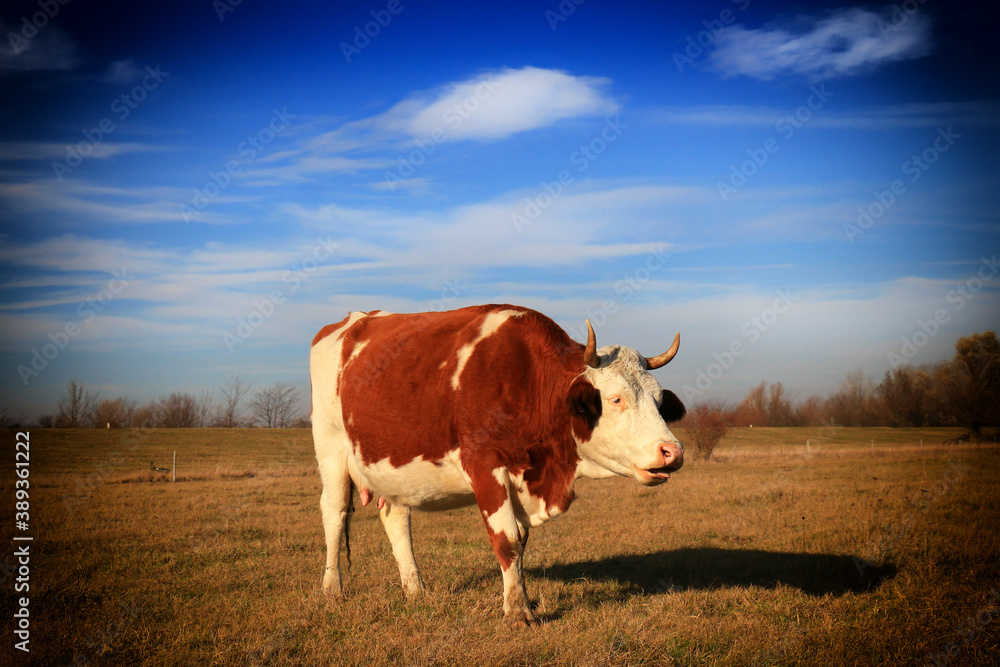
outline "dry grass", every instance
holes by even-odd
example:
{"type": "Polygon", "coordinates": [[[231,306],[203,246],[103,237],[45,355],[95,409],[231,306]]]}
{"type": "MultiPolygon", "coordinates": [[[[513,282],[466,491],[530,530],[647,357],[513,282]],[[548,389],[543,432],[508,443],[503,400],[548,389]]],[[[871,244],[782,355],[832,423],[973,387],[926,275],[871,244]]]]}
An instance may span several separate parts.
{"type": "MultiPolygon", "coordinates": [[[[528,592],[545,624],[523,632],[507,627],[500,616],[501,580],[480,520],[473,509],[414,515],[415,551],[431,594],[413,602],[403,599],[389,546],[373,508],[359,508],[353,527],[350,593],[339,605],[328,605],[319,593],[324,544],[318,504],[320,485],[308,430],[32,431],[31,662],[35,664],[182,665],[503,665],[558,664],[590,665],[993,664],[1000,641],[997,618],[1000,499],[995,480],[1000,458],[995,446],[940,446],[956,429],[732,429],[709,463],[691,462],[663,488],[647,489],[625,480],[579,481],[578,499],[569,513],[533,531],[527,553],[528,592]],[[178,482],[149,471],[149,460],[168,468],[173,450],[178,452],[178,482]]],[[[13,454],[1,477],[5,512],[13,506],[13,454]]],[[[3,609],[13,608],[10,558],[5,557],[3,609]]],[[[10,613],[4,615],[5,637],[12,638],[10,613]]]]}

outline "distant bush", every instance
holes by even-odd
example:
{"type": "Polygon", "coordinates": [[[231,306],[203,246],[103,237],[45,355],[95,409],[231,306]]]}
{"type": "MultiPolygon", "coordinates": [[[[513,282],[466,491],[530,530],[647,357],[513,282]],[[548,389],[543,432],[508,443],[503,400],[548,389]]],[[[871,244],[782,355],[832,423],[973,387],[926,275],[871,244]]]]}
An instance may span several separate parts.
{"type": "Polygon", "coordinates": [[[685,428],[688,435],[688,443],[692,445],[697,459],[709,460],[716,446],[728,430],[729,416],[724,406],[708,403],[698,405],[687,414],[683,422],[685,428]]]}

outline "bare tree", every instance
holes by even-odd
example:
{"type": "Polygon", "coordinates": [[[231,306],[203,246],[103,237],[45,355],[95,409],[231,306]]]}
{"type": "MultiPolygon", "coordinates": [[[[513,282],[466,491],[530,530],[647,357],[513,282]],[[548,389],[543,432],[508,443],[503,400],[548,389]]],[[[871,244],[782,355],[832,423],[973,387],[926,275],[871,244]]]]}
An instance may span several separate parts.
{"type": "Polygon", "coordinates": [[[201,427],[205,427],[210,425],[214,402],[211,390],[204,389],[199,397],[196,397],[197,404],[196,411],[196,426],[201,427]]]}
{"type": "Polygon", "coordinates": [[[257,390],[249,406],[257,423],[269,428],[287,428],[294,422],[293,409],[293,404],[297,394],[297,390],[282,383],[276,383],[275,385],[257,390]]]}
{"type": "Polygon", "coordinates": [[[802,425],[825,425],[827,420],[825,402],[823,398],[818,395],[811,395],[806,400],[796,408],[796,421],[802,425]]]}
{"type": "Polygon", "coordinates": [[[157,402],[155,422],[160,426],[170,428],[190,428],[197,427],[201,418],[201,412],[198,399],[192,394],[175,392],[157,402]]]}
{"type": "Polygon", "coordinates": [[[131,425],[141,428],[151,428],[159,425],[160,413],[160,406],[158,401],[154,401],[142,405],[136,408],[131,417],[131,425]]]}
{"type": "Polygon", "coordinates": [[[766,426],[770,425],[769,420],[767,391],[767,382],[763,380],[760,384],[751,389],[737,408],[737,423],[748,425],[766,426]]]}
{"type": "Polygon", "coordinates": [[[956,345],[956,355],[953,363],[956,377],[950,389],[952,413],[970,432],[977,441],[983,441],[982,426],[1000,424],[1000,348],[1000,341],[992,330],[959,339],[956,345]]]}
{"type": "Polygon", "coordinates": [[[220,426],[231,428],[238,427],[242,422],[244,410],[241,406],[242,401],[252,388],[254,382],[246,380],[244,372],[228,378],[218,392],[222,395],[222,403],[217,421],[220,426]]]}
{"type": "Polygon", "coordinates": [[[884,404],[876,400],[874,383],[862,370],[858,369],[847,374],[839,392],[831,397],[828,402],[830,414],[834,422],[839,425],[850,426],[871,426],[883,424],[887,419],[881,414],[884,404]]]}
{"type": "Polygon", "coordinates": [[[767,410],[768,414],[768,424],[771,426],[792,426],[793,424],[791,403],[785,395],[783,386],[781,382],[777,382],[770,385],[768,389],[767,410]]]}
{"type": "Polygon", "coordinates": [[[131,426],[132,418],[137,408],[137,403],[135,400],[119,397],[113,400],[105,400],[100,402],[95,409],[95,423],[99,427],[109,423],[111,427],[118,428],[126,428],[131,426]]]}
{"type": "Polygon", "coordinates": [[[99,397],[98,393],[87,390],[84,384],[75,380],[71,380],[67,388],[66,395],[59,400],[58,411],[55,420],[56,427],[63,428],[76,428],[92,426],[99,397]]]}

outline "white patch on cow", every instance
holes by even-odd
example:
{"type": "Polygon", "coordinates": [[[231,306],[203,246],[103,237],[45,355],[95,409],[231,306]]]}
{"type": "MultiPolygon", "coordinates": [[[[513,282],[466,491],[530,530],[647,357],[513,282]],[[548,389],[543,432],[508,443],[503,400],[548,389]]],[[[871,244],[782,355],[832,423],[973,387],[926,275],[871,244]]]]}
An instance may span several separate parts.
{"type": "Polygon", "coordinates": [[[520,506],[518,514],[519,518],[531,526],[536,527],[549,520],[563,513],[562,509],[557,506],[549,507],[544,498],[533,495],[528,488],[522,481],[520,476],[511,476],[517,487],[517,493],[520,506]]]}
{"type": "Polygon", "coordinates": [[[398,467],[394,467],[387,458],[368,465],[362,464],[358,456],[352,455],[349,466],[356,483],[362,484],[393,504],[430,510],[436,510],[466,506],[475,502],[470,480],[461,465],[459,449],[448,452],[442,459],[430,460],[420,457],[398,467]]]}
{"type": "Polygon", "coordinates": [[[357,358],[364,348],[371,342],[367,340],[362,341],[358,342],[352,350],[350,356],[344,364],[344,368],[357,358]]]}
{"type": "MultiPolygon", "coordinates": [[[[344,419],[339,382],[344,341],[344,333],[357,322],[367,316],[364,312],[352,312],[343,325],[312,346],[310,354],[310,375],[312,387],[312,421],[336,429],[344,429],[344,419]]],[[[325,443],[317,443],[317,455],[319,459],[326,454],[325,443]]]]}
{"type": "Polygon", "coordinates": [[[523,311],[507,310],[488,313],[483,319],[478,336],[473,341],[459,348],[457,355],[457,367],[451,379],[452,388],[457,391],[460,386],[460,376],[466,364],[479,343],[496,332],[502,324],[512,317],[519,317],[523,315],[523,311]]]}
{"type": "Polygon", "coordinates": [[[499,509],[487,517],[487,523],[491,531],[495,534],[504,533],[511,544],[520,542],[520,533],[517,519],[512,501],[510,496],[511,490],[509,486],[510,477],[506,468],[501,467],[493,470],[492,475],[506,492],[506,497],[499,509]]]}

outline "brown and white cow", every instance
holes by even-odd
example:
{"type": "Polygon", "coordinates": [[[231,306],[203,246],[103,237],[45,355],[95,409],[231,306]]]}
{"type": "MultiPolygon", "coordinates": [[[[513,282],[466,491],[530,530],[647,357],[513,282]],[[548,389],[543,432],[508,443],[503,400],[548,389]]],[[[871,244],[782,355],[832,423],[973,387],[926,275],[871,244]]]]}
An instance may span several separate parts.
{"type": "Polygon", "coordinates": [[[535,622],[524,589],[521,559],[530,528],[566,511],[574,497],[574,481],[579,477],[628,476],[647,486],[662,484],[683,464],[683,448],[665,424],[682,418],[686,409],[672,392],[663,390],[648,371],[668,363],[679,347],[679,333],[668,351],[650,359],[625,346],[597,347],[589,320],[587,346],[574,341],[548,317],[527,308],[508,305],[489,305],[442,312],[403,314],[353,312],[341,322],[324,327],[313,340],[310,360],[313,437],[323,484],[321,505],[328,552],[323,587],[328,595],[339,596],[342,590],[338,556],[351,509],[352,487],[357,487],[364,505],[377,495],[381,519],[391,542],[406,594],[412,596],[425,590],[412,554],[410,509],[438,510],[477,504],[504,576],[504,616],[521,625],[535,622]]]}

